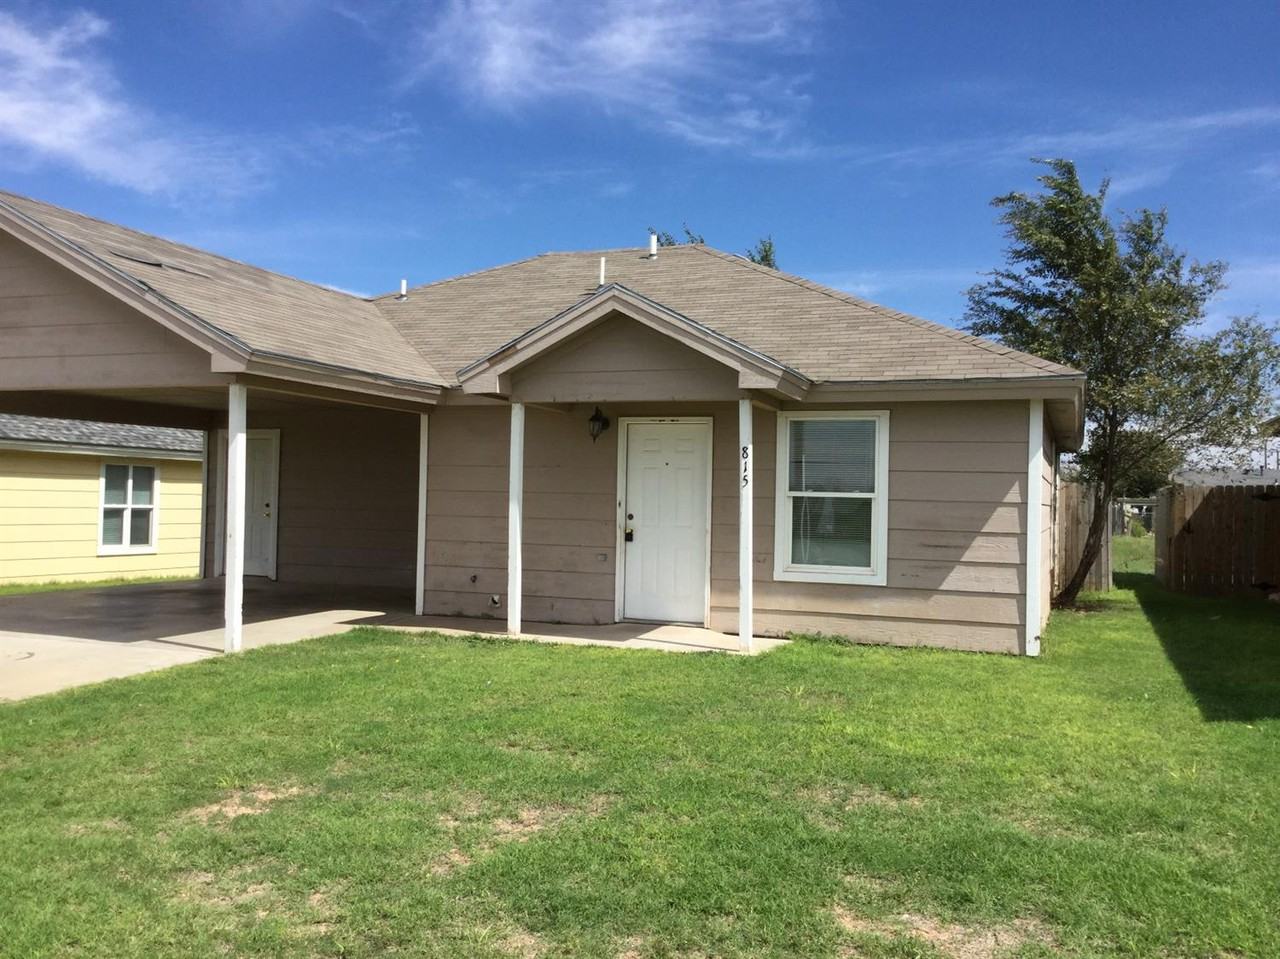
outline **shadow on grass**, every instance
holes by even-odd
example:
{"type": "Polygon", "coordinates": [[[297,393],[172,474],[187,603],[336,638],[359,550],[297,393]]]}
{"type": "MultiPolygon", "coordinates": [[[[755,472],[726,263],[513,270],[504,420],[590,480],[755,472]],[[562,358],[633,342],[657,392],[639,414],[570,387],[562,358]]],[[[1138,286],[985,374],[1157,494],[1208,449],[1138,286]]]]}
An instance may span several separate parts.
{"type": "Polygon", "coordinates": [[[1207,721],[1247,722],[1280,717],[1280,607],[1270,602],[1245,599],[1222,599],[1183,595],[1163,589],[1150,574],[1115,574],[1115,586],[1134,591],[1166,654],[1207,721]]]}

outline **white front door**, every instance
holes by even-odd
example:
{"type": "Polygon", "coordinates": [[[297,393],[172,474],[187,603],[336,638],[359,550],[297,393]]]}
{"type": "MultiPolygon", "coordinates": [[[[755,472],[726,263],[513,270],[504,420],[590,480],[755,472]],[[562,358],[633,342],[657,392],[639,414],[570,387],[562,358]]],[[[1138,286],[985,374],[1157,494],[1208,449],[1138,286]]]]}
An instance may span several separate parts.
{"type": "Polygon", "coordinates": [[[706,621],[709,546],[711,427],[710,419],[674,419],[670,420],[623,420],[623,456],[620,497],[622,526],[623,571],[621,612],[624,619],[702,624],[706,621]]]}
{"type": "Polygon", "coordinates": [[[249,430],[247,437],[245,575],[276,577],[276,552],[278,501],[279,430],[249,430]]]}

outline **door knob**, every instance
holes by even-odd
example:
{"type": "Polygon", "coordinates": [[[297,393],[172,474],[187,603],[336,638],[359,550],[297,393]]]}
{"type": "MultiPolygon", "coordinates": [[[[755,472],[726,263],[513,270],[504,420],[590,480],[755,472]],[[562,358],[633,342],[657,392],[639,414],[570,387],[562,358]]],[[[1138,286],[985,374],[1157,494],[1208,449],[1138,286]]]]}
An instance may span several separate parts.
{"type": "Polygon", "coordinates": [[[632,542],[634,539],[634,530],[628,527],[624,531],[624,542],[632,542]]]}

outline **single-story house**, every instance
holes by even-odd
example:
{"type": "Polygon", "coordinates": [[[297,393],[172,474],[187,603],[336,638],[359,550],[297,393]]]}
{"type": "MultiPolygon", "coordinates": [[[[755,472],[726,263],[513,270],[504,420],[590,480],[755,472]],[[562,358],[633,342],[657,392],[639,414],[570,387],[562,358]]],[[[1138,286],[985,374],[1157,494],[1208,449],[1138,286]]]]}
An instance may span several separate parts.
{"type": "Polygon", "coordinates": [[[94,580],[144,576],[196,576],[200,573],[204,437],[198,430],[126,425],[0,413],[0,584],[73,580],[94,580]]]}
{"type": "Polygon", "coordinates": [[[202,429],[211,435],[206,572],[225,576],[227,649],[239,648],[244,576],[303,583],[396,585],[413,592],[416,614],[504,618],[512,634],[528,622],[605,623],[626,620],[691,623],[734,633],[745,650],[756,635],[822,631],[863,641],[1035,654],[1048,608],[1056,455],[1082,442],[1084,376],[1077,371],[701,245],[552,253],[372,298],[352,296],[22,197],[0,192],[0,410],[202,429]]]}

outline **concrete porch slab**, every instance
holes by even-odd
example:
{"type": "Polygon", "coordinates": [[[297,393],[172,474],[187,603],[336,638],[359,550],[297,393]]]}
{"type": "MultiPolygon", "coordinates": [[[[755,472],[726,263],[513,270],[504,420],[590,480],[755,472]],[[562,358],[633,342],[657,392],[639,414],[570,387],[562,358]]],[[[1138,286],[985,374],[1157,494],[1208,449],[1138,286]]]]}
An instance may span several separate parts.
{"type": "MultiPolygon", "coordinates": [[[[220,579],[71,590],[0,597],[0,700],[14,700],[222,655],[222,585],[220,579]]],[[[501,640],[509,638],[500,620],[413,616],[403,611],[411,601],[399,590],[301,587],[250,579],[246,581],[244,644],[246,649],[340,633],[361,625],[458,636],[472,634],[501,640]]],[[[737,637],[697,627],[633,623],[587,626],[529,623],[519,640],[675,652],[738,652],[737,637]]],[[[762,652],[783,644],[785,640],[756,638],[753,652],[762,652]]]]}
{"type": "MultiPolygon", "coordinates": [[[[695,626],[625,622],[599,625],[576,625],[526,622],[524,631],[514,638],[507,633],[500,620],[490,619],[443,617],[388,616],[373,625],[412,631],[427,631],[456,636],[478,636],[496,639],[515,639],[534,642],[600,646],[624,649],[647,649],[674,652],[718,652],[741,654],[737,636],[695,626]]],[[[758,654],[786,644],[786,639],[754,637],[752,654],[758,654]]]]}

